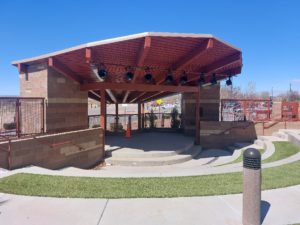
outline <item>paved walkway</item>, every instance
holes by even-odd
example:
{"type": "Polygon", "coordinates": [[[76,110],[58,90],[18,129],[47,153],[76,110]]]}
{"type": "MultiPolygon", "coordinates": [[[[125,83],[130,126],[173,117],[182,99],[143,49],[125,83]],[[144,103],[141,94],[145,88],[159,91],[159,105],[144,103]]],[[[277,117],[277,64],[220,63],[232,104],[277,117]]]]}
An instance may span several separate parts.
{"type": "MultiPolygon", "coordinates": [[[[76,199],[54,198],[30,197],[5,194],[0,194],[0,224],[3,225],[125,225],[187,225],[204,224],[213,225],[228,224],[230,225],[241,224],[242,214],[242,194],[219,196],[180,198],[154,199],[76,199]]],[[[262,216],[263,224],[278,225],[300,223],[300,185],[291,187],[266,191],[262,192],[262,216]]]]}

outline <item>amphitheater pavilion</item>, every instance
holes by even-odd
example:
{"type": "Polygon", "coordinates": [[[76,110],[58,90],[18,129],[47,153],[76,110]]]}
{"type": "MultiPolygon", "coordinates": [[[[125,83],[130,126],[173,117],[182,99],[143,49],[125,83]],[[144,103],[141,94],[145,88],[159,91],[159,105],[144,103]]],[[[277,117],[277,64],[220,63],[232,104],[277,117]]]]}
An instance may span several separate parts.
{"type": "Polygon", "coordinates": [[[47,103],[45,110],[45,131],[49,133],[84,129],[88,128],[87,119],[88,114],[87,109],[88,98],[92,98],[101,102],[100,127],[106,132],[106,103],[116,104],[116,118],[118,118],[118,103],[133,103],[138,104],[138,128],[143,129],[142,117],[144,110],[144,103],[153,100],[177,93],[182,93],[182,122],[185,132],[195,134],[195,144],[200,144],[200,121],[219,121],[220,86],[219,82],[241,73],[242,63],[242,54],[241,50],[209,34],[194,34],[174,33],[147,32],[88,43],[35,57],[14,61],[13,65],[17,66],[20,74],[20,97],[44,97],[47,103]]]}

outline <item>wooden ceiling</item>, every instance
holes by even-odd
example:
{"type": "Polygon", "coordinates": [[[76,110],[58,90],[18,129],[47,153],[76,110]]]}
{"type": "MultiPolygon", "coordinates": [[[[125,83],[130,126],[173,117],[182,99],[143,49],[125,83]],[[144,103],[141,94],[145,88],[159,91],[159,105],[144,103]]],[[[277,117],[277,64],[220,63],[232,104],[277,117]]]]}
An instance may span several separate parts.
{"type": "Polygon", "coordinates": [[[108,102],[129,103],[144,102],[168,95],[175,92],[184,92],[190,90],[194,90],[198,85],[198,80],[201,73],[205,73],[205,80],[208,84],[214,72],[218,80],[226,79],[229,75],[233,76],[241,73],[242,63],[242,54],[240,50],[210,35],[186,35],[162,33],[144,33],[127,38],[114,39],[110,41],[80,46],[54,53],[26,60],[16,61],[13,64],[18,66],[20,71],[25,70],[27,65],[43,62],[47,62],[48,66],[52,67],[70,78],[80,83],[82,90],[90,91],[89,96],[97,100],[101,89],[106,88],[108,102]],[[103,68],[108,72],[107,79],[101,83],[96,73],[92,68],[92,65],[103,68]],[[151,84],[146,84],[144,78],[145,68],[148,68],[153,77],[151,84]],[[131,82],[126,81],[125,76],[129,66],[132,70],[134,77],[131,82]],[[171,85],[165,85],[165,78],[168,73],[172,74],[174,81],[171,85]],[[188,78],[187,84],[182,85],[179,80],[184,71],[188,78]]]}

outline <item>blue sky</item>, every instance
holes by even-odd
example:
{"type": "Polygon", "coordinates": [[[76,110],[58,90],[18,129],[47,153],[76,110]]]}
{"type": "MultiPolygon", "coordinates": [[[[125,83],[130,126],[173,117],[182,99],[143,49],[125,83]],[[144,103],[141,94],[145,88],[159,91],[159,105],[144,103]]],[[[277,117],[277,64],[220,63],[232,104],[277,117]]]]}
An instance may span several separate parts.
{"type": "Polygon", "coordinates": [[[294,90],[300,91],[300,1],[296,0],[250,1],[231,0],[217,1],[188,1],[171,1],[167,0],[153,1],[129,1],[57,0],[46,1],[22,0],[0,0],[0,95],[19,95],[19,85],[17,69],[9,64],[14,60],[35,56],[83,43],[114,37],[148,31],[199,33],[207,33],[212,34],[242,49],[243,53],[243,70],[241,75],[234,79],[234,85],[244,88],[248,82],[254,82],[258,91],[270,91],[273,86],[275,94],[288,89],[291,82],[294,90]]]}

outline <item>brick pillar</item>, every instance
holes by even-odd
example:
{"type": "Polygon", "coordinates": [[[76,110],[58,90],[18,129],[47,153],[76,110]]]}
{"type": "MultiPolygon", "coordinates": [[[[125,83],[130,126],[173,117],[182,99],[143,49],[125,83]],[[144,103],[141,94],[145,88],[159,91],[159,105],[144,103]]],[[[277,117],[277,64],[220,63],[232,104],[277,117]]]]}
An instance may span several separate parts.
{"type": "MultiPolygon", "coordinates": [[[[20,73],[20,97],[41,97],[45,98],[44,113],[44,122],[44,132],[62,132],[74,130],[84,129],[88,128],[87,118],[88,116],[88,91],[80,91],[80,84],[62,74],[58,71],[44,63],[36,63],[38,64],[33,64],[27,67],[27,71],[28,79],[26,79],[26,75],[24,72],[20,73]]],[[[29,126],[28,121],[24,126],[29,126]]]]}
{"type": "MultiPolygon", "coordinates": [[[[219,121],[220,97],[220,85],[213,85],[215,86],[200,87],[200,104],[199,113],[201,121],[219,121]]],[[[195,135],[196,123],[196,116],[195,118],[196,113],[195,111],[196,107],[196,103],[198,92],[196,93],[182,93],[182,104],[181,102],[182,109],[182,126],[184,130],[185,134],[191,135],[195,135]]]]}

